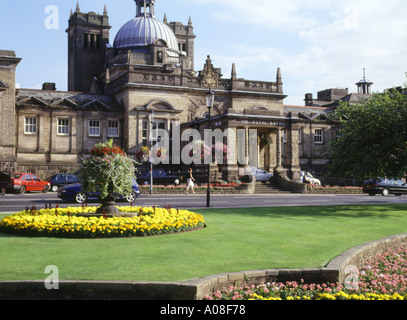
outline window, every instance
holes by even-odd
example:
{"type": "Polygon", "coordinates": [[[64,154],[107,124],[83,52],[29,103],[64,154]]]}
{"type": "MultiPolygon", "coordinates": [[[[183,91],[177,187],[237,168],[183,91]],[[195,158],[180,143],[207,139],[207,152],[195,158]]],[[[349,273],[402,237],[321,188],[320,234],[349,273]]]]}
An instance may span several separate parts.
{"type": "Polygon", "coordinates": [[[58,123],[57,134],[60,135],[69,135],[69,119],[58,119],[58,123]]]}
{"type": "Polygon", "coordinates": [[[159,142],[160,142],[162,138],[159,134],[159,133],[158,129],[165,130],[165,124],[164,120],[158,120],[152,123],[152,130],[150,139],[151,141],[151,145],[153,146],[159,142]]]}
{"type": "Polygon", "coordinates": [[[37,132],[37,118],[33,117],[26,117],[25,120],[25,128],[24,130],[25,134],[36,134],[37,132]]]}
{"type": "Polygon", "coordinates": [[[88,33],[84,33],[83,38],[84,36],[83,40],[84,38],[84,48],[88,48],[89,39],[89,35],[88,33]]]}
{"type": "Polygon", "coordinates": [[[98,120],[89,120],[89,132],[88,130],[89,136],[98,137],[100,136],[100,121],[98,120]]]}
{"type": "Polygon", "coordinates": [[[119,122],[117,121],[108,121],[108,137],[119,137],[119,122]]]}
{"type": "Polygon", "coordinates": [[[299,137],[298,135],[299,140],[299,144],[303,143],[302,142],[302,135],[303,137],[302,129],[299,129],[299,137]]]}
{"type": "Polygon", "coordinates": [[[94,48],[95,46],[95,36],[94,34],[90,34],[90,48],[94,48]]]}
{"type": "Polygon", "coordinates": [[[314,140],[315,143],[318,144],[322,144],[323,142],[323,130],[321,129],[315,129],[314,140]]]}
{"type": "Polygon", "coordinates": [[[283,133],[283,143],[287,143],[287,130],[284,130],[283,133]]]}

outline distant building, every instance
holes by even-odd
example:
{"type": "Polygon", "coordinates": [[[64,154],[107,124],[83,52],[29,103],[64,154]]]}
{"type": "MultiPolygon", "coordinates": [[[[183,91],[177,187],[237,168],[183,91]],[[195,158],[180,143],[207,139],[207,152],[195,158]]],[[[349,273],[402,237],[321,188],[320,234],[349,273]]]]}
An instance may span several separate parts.
{"type": "MultiPolygon", "coordinates": [[[[202,70],[195,70],[195,35],[191,17],[185,25],[179,22],[168,22],[165,14],[162,22],[155,17],[155,0],[136,0],[136,17],[124,24],[111,43],[109,19],[106,7],[101,15],[93,12],[82,13],[78,4],[75,11],[71,11],[67,30],[68,40],[68,91],[58,91],[54,83],[45,83],[42,90],[15,89],[15,71],[20,61],[12,51],[0,51],[0,171],[30,171],[45,175],[57,172],[77,169],[81,157],[87,155],[96,143],[112,139],[128,153],[134,155],[144,146],[149,146],[151,129],[160,128],[172,133],[174,124],[179,123],[182,130],[193,128],[202,130],[208,126],[205,94],[210,86],[216,95],[212,115],[211,127],[220,129],[245,130],[247,137],[251,129],[257,129],[258,138],[254,145],[257,161],[256,165],[270,171],[278,171],[293,179],[298,179],[300,170],[324,165],[328,160],[324,154],[330,140],[334,139],[339,129],[336,124],[316,118],[335,106],[339,100],[354,101],[357,94],[369,95],[371,83],[367,81],[358,85],[363,92],[349,95],[348,90],[332,89],[319,92],[315,100],[307,93],[305,106],[285,106],[283,102],[285,98],[281,71],[278,67],[272,81],[247,80],[238,77],[235,64],[231,65],[230,75],[223,76],[222,71],[214,66],[210,57],[202,65],[202,70]]],[[[240,169],[246,165],[235,162],[214,167],[215,178],[232,181],[238,178],[240,169]]],[[[248,140],[226,141],[250,157],[248,140]]]]}

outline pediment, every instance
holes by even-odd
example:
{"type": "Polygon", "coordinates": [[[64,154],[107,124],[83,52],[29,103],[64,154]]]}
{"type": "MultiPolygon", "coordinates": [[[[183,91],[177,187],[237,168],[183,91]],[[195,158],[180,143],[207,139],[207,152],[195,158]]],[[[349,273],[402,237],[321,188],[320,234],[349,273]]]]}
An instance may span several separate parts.
{"type": "Polygon", "coordinates": [[[82,104],[82,108],[97,111],[110,111],[113,109],[104,103],[98,100],[93,100],[89,102],[83,105],[82,104]]]}
{"type": "Polygon", "coordinates": [[[73,101],[69,99],[65,98],[58,100],[51,104],[51,107],[54,108],[78,108],[79,106],[73,101]]]}
{"type": "Polygon", "coordinates": [[[174,106],[168,102],[166,101],[161,100],[157,100],[148,104],[145,108],[147,111],[168,112],[181,112],[177,110],[176,110],[174,106]]]}
{"type": "Polygon", "coordinates": [[[49,105],[47,103],[40,99],[34,96],[30,96],[17,102],[17,106],[21,106],[38,107],[48,107],[49,105]]]}

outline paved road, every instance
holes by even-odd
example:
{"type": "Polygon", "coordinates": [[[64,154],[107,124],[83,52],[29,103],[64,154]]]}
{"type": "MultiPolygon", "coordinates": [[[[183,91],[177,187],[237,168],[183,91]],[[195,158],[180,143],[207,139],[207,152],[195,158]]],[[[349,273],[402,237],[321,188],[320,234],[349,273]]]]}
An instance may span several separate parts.
{"type": "MultiPolygon", "coordinates": [[[[211,195],[211,207],[215,208],[242,207],[260,207],[285,206],[335,205],[350,204],[380,204],[407,203],[407,198],[404,196],[399,197],[393,196],[384,197],[380,196],[371,197],[366,195],[321,195],[299,194],[276,194],[264,195],[256,194],[254,195],[211,195]]],[[[39,209],[44,208],[46,204],[51,204],[53,208],[57,203],[60,207],[77,206],[77,204],[67,203],[60,200],[55,193],[50,192],[46,194],[38,193],[31,193],[23,195],[17,194],[6,194],[6,196],[0,196],[0,213],[7,213],[21,211],[28,207],[35,206],[39,209]]],[[[135,205],[150,206],[171,206],[171,208],[188,208],[192,209],[201,208],[206,208],[206,195],[197,194],[193,195],[165,195],[144,195],[136,201],[135,205]]],[[[125,202],[119,202],[118,205],[129,205],[125,202]]],[[[89,205],[98,205],[98,203],[89,203],[89,205]]]]}

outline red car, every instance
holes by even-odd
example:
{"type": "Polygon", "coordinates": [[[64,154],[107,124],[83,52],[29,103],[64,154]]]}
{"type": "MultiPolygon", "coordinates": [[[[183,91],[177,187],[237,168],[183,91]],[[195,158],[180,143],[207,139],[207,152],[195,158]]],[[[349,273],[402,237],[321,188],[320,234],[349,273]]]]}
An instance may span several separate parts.
{"type": "Polygon", "coordinates": [[[10,184],[9,189],[17,191],[22,194],[28,191],[42,191],[44,194],[50,190],[50,183],[42,180],[33,174],[27,173],[12,173],[10,176],[10,184]]]}

